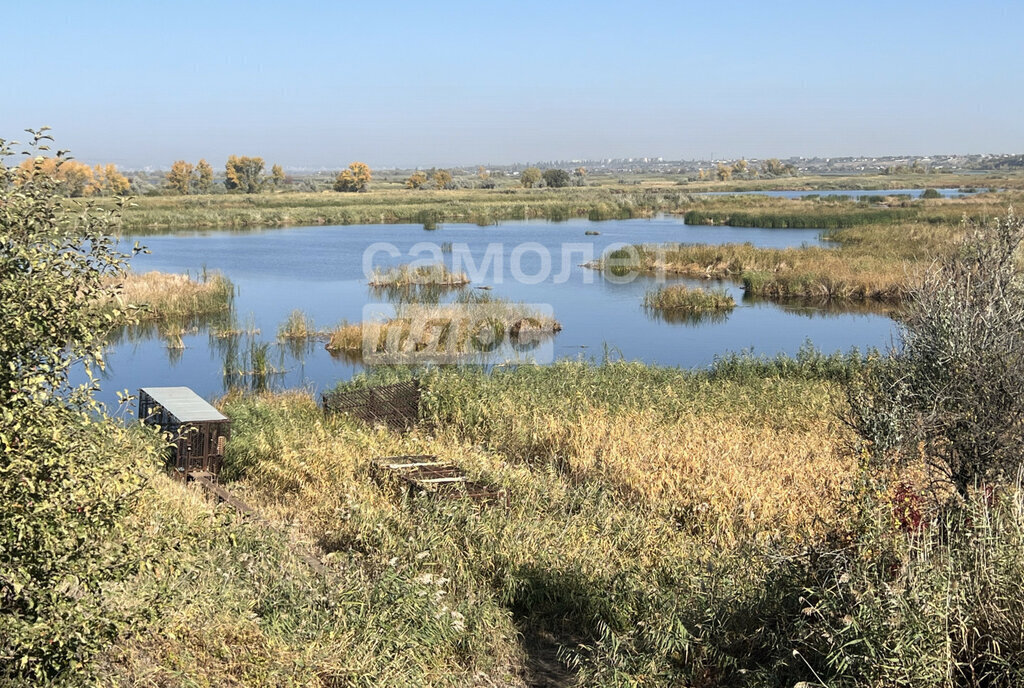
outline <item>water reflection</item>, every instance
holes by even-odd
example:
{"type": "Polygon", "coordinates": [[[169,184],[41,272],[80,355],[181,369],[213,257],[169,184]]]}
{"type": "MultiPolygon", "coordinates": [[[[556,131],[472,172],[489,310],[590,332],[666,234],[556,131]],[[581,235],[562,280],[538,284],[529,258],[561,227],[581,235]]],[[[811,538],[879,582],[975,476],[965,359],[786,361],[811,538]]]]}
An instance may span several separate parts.
{"type": "Polygon", "coordinates": [[[896,304],[882,302],[875,300],[861,300],[839,301],[823,299],[803,298],[797,298],[780,301],[744,294],[741,301],[745,305],[768,305],[777,308],[786,313],[809,318],[838,318],[851,315],[870,315],[891,318],[897,318],[901,307],[896,304]]]}
{"type": "Polygon", "coordinates": [[[406,284],[402,285],[369,286],[368,289],[371,300],[384,301],[396,304],[438,304],[445,298],[466,288],[464,284],[456,286],[431,284],[406,284]]]}
{"type": "Polygon", "coordinates": [[[282,380],[288,371],[285,360],[285,350],[278,345],[273,348],[277,351],[272,352],[271,343],[263,341],[251,335],[211,338],[212,348],[221,357],[225,390],[242,390],[260,392],[270,389],[272,382],[282,380]],[[273,362],[275,352],[277,363],[273,362]]]}
{"type": "Polygon", "coordinates": [[[691,312],[680,309],[660,309],[643,306],[643,309],[651,319],[667,323],[692,327],[722,323],[730,317],[732,310],[718,310],[698,312],[691,312]]]}

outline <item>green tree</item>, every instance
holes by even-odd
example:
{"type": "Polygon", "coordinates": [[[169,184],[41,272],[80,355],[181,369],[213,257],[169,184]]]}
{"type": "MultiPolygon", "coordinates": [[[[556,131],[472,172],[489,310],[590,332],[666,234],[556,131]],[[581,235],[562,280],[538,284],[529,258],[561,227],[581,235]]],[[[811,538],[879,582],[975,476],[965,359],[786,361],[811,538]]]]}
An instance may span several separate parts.
{"type": "Polygon", "coordinates": [[[531,188],[541,181],[542,175],[540,169],[536,167],[528,167],[521,172],[520,177],[520,183],[525,188],[531,188]]]}
{"type": "Polygon", "coordinates": [[[371,169],[365,163],[359,162],[351,162],[347,169],[339,173],[334,184],[334,190],[341,192],[362,192],[367,190],[372,177],[371,169]]]}
{"type": "Polygon", "coordinates": [[[213,185],[213,170],[211,165],[204,159],[200,159],[196,166],[197,180],[196,185],[198,193],[203,194],[211,193],[213,185]]]}
{"type": "Polygon", "coordinates": [[[405,187],[411,189],[420,189],[427,183],[427,175],[421,171],[416,171],[405,180],[405,187]]]}
{"type": "Polygon", "coordinates": [[[261,157],[236,156],[232,155],[228,159],[225,167],[226,171],[225,186],[229,191],[238,191],[251,194],[261,192],[265,181],[263,177],[264,161],[261,157]]]}
{"type": "Polygon", "coordinates": [[[170,170],[166,176],[167,184],[169,189],[174,192],[183,195],[190,194],[193,180],[193,166],[189,163],[183,160],[178,160],[173,163],[170,170]]]}
{"type": "Polygon", "coordinates": [[[544,171],[542,175],[545,183],[548,187],[556,188],[567,187],[571,183],[571,178],[568,172],[559,168],[553,168],[544,171]]]}
{"type": "Polygon", "coordinates": [[[93,399],[94,381],[75,387],[69,381],[71,366],[80,365],[91,375],[102,362],[103,337],[112,325],[126,320],[124,310],[115,307],[118,281],[123,275],[129,256],[120,252],[111,233],[120,213],[87,206],[72,212],[56,199],[62,192],[60,180],[47,173],[37,153],[47,149],[48,135],[41,129],[27,152],[34,165],[15,185],[17,171],[4,162],[13,154],[9,143],[0,139],[0,297],[6,326],[0,330],[0,544],[0,684],[43,685],[66,678],[82,682],[90,656],[118,633],[117,613],[104,604],[104,584],[138,566],[137,554],[125,540],[122,546],[108,547],[144,482],[127,446],[128,429],[103,419],[102,410],[93,399]]]}

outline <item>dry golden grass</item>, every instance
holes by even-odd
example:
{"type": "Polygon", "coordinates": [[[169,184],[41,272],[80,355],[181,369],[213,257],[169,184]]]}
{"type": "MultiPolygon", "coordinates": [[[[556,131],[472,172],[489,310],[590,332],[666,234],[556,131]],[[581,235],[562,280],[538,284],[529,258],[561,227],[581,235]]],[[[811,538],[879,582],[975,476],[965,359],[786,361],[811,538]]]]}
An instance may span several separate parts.
{"type": "Polygon", "coordinates": [[[234,294],[234,287],[228,278],[220,273],[210,273],[197,280],[186,274],[170,274],[155,271],[141,274],[131,272],[123,279],[120,299],[127,305],[138,308],[139,316],[144,319],[178,318],[209,314],[229,310],[234,294]]]}
{"type": "Polygon", "coordinates": [[[650,291],[645,296],[644,305],[652,309],[674,311],[691,314],[698,314],[717,311],[730,311],[735,308],[735,300],[722,289],[708,290],[691,288],[684,285],[677,284],[650,291]]]}
{"type": "Polygon", "coordinates": [[[829,422],[819,422],[806,430],[780,429],[696,414],[668,422],[658,413],[637,411],[622,415],[595,409],[569,423],[552,416],[534,426],[537,432],[547,432],[554,451],[567,459],[568,468],[575,476],[609,483],[640,503],[654,504],[677,517],[684,528],[699,527],[728,542],[750,537],[764,537],[809,532],[818,519],[831,523],[843,487],[856,468],[840,432],[829,422]]]}
{"type": "Polygon", "coordinates": [[[471,283],[465,272],[453,273],[443,264],[424,265],[414,267],[408,264],[404,264],[396,267],[384,269],[379,268],[375,270],[369,281],[370,286],[378,288],[402,288],[428,285],[446,287],[459,287],[471,283]]]}
{"type": "MultiPolygon", "coordinates": [[[[461,422],[439,422],[431,436],[412,436],[402,439],[380,431],[370,432],[311,419],[299,430],[300,423],[280,424],[274,433],[260,431],[254,455],[275,455],[274,461],[261,462],[247,475],[273,494],[309,494],[307,505],[317,502],[316,511],[331,510],[341,494],[326,486],[346,484],[368,468],[367,457],[387,452],[467,455],[465,440],[493,447],[493,451],[469,450],[469,463],[482,473],[498,476],[528,468],[513,481],[541,480],[549,468],[556,467],[566,481],[601,484],[614,490],[623,500],[679,519],[682,526],[716,534],[724,544],[747,538],[806,533],[833,519],[841,491],[855,468],[848,436],[829,410],[831,393],[829,385],[781,382],[771,386],[718,385],[747,397],[735,401],[741,409],[773,402],[781,414],[775,419],[745,411],[737,414],[711,406],[668,414],[661,408],[612,411],[599,405],[587,404],[571,414],[558,409],[528,408],[513,400],[480,400],[488,421],[467,435],[461,422]],[[805,397],[821,408],[804,407],[805,397]],[[539,457],[522,463],[523,457],[539,457]]],[[[282,413],[295,414],[313,402],[302,394],[263,397],[261,403],[282,413]]]]}
{"type": "Polygon", "coordinates": [[[608,260],[594,262],[589,266],[622,274],[632,271],[655,272],[701,279],[732,279],[742,282],[747,293],[772,298],[798,298],[834,300],[898,302],[904,299],[916,277],[934,261],[952,250],[963,230],[956,224],[905,223],[898,225],[872,225],[834,231],[831,236],[840,243],[835,247],[812,247],[781,249],[756,248],[750,244],[698,245],[678,244],[656,245],[640,245],[618,251],[608,260]]]}
{"type": "Polygon", "coordinates": [[[550,337],[561,330],[561,324],[551,316],[524,305],[488,298],[477,303],[429,304],[405,304],[398,307],[394,317],[357,324],[344,322],[331,331],[326,348],[333,352],[353,352],[365,349],[377,354],[401,355],[425,352],[449,355],[472,355],[482,347],[508,340],[522,341],[529,337],[550,337]]]}
{"type": "Polygon", "coordinates": [[[326,349],[331,352],[352,351],[357,351],[362,349],[363,344],[362,325],[359,323],[351,323],[343,322],[330,331],[326,349]]]}

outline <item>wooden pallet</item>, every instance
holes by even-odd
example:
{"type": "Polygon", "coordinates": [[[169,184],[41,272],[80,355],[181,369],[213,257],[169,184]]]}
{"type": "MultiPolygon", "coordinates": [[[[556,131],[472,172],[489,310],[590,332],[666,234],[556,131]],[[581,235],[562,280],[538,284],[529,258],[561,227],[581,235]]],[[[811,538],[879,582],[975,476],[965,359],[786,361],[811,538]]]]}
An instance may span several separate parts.
{"type": "Polygon", "coordinates": [[[418,381],[408,381],[390,385],[371,387],[340,392],[327,393],[322,396],[324,410],[328,413],[345,413],[369,423],[384,423],[393,429],[404,430],[414,426],[418,420],[421,391],[418,381]]]}
{"type": "Polygon", "coordinates": [[[396,483],[409,490],[444,499],[457,499],[461,498],[483,502],[503,501],[505,497],[503,492],[478,481],[471,480],[460,467],[452,463],[440,460],[434,455],[403,455],[374,459],[372,463],[373,474],[378,481],[396,483]]]}

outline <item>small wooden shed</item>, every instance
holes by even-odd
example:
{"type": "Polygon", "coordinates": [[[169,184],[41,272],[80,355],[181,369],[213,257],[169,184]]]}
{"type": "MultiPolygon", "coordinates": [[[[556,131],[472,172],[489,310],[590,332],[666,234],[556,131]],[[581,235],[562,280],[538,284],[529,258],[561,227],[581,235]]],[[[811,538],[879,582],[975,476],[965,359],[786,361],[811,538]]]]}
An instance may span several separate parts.
{"type": "Polygon", "coordinates": [[[170,434],[173,446],[169,463],[177,477],[184,480],[204,473],[215,478],[220,470],[227,441],[230,435],[230,420],[188,387],[151,387],[139,389],[139,418],[146,424],[159,427],[170,434]]]}

